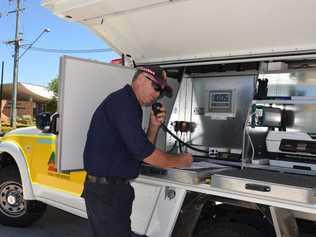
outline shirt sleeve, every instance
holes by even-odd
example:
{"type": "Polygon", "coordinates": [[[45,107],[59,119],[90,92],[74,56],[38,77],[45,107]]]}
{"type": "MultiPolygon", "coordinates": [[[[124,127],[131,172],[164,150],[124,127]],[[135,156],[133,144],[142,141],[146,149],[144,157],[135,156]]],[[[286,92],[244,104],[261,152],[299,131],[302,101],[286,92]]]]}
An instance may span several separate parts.
{"type": "Polygon", "coordinates": [[[115,102],[111,101],[107,105],[106,112],[110,122],[115,127],[119,134],[123,142],[134,159],[142,161],[154,152],[155,147],[149,140],[145,132],[142,127],[142,116],[139,108],[132,103],[127,102],[126,104],[124,100],[121,101],[121,105],[117,105],[115,102]]]}

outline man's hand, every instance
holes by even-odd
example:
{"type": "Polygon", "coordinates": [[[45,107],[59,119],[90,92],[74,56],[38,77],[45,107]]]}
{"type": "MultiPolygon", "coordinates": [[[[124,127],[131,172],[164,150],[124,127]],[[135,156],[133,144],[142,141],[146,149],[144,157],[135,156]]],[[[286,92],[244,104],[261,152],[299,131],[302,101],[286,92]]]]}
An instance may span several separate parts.
{"type": "Polygon", "coordinates": [[[192,163],[193,159],[192,154],[188,153],[182,153],[184,154],[180,154],[181,158],[181,162],[182,161],[180,165],[176,167],[180,168],[183,167],[188,167],[192,165],[192,163]]]}
{"type": "Polygon", "coordinates": [[[150,126],[158,126],[158,127],[162,124],[160,123],[164,123],[166,116],[166,110],[164,106],[162,105],[160,109],[160,112],[156,115],[154,115],[153,111],[151,111],[150,116],[150,126]]]}
{"type": "Polygon", "coordinates": [[[149,124],[147,132],[147,136],[151,143],[155,144],[157,136],[158,131],[161,124],[162,123],[165,121],[166,113],[165,107],[162,105],[160,109],[160,112],[156,115],[155,116],[152,110],[150,113],[150,117],[149,124]]]}
{"type": "Polygon", "coordinates": [[[170,154],[163,151],[158,148],[156,148],[153,153],[144,159],[144,163],[145,162],[154,166],[160,167],[163,168],[179,168],[190,167],[192,164],[192,154],[188,153],[176,154],[170,154]]]}

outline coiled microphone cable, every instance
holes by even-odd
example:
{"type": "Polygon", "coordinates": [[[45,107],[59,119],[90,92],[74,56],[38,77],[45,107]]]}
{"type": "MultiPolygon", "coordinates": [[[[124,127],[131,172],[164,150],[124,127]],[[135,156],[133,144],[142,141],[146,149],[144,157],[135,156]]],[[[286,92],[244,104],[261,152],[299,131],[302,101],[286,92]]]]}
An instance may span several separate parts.
{"type": "MultiPolygon", "coordinates": [[[[209,151],[204,150],[194,147],[191,145],[183,141],[179,138],[171,131],[170,131],[164,123],[161,123],[161,126],[163,130],[169,134],[175,139],[179,142],[179,146],[181,144],[191,149],[192,150],[197,151],[203,153],[209,154],[209,151]]],[[[152,105],[152,109],[155,115],[159,114],[161,112],[160,109],[162,106],[162,104],[158,102],[157,102],[152,105]]]]}

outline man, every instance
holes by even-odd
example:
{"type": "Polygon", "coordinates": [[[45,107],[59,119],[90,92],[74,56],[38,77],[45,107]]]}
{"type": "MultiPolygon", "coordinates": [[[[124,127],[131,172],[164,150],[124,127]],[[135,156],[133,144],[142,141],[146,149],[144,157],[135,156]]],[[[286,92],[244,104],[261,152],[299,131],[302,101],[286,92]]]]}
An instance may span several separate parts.
{"type": "Polygon", "coordinates": [[[192,162],[192,154],[184,154],[172,155],[164,152],[153,145],[155,142],[160,125],[164,121],[166,112],[163,106],[160,112],[156,116],[151,112],[147,135],[146,135],[142,128],[142,111],[141,106],[149,106],[155,102],[162,93],[167,92],[171,90],[166,81],[166,73],[159,67],[143,67],[138,69],[133,78],[131,86],[127,85],[123,88],[110,94],[100,105],[96,110],[93,116],[88,133],[84,153],[84,165],[87,175],[84,190],[85,199],[88,217],[93,233],[95,237],[131,237],[132,235],[130,218],[134,196],[134,191],[129,181],[138,176],[141,162],[145,162],[152,165],[164,168],[173,167],[190,166],[192,162]]]}

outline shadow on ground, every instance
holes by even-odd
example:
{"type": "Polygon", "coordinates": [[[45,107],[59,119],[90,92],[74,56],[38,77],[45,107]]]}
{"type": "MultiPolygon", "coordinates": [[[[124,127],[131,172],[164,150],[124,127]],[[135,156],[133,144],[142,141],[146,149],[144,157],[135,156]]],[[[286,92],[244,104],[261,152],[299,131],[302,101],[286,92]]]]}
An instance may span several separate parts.
{"type": "Polygon", "coordinates": [[[73,215],[52,207],[48,207],[43,217],[37,222],[31,226],[26,228],[16,228],[4,226],[0,225],[0,236],[7,237],[54,237],[58,236],[77,237],[88,237],[92,236],[89,227],[87,220],[83,218],[73,215]]]}

